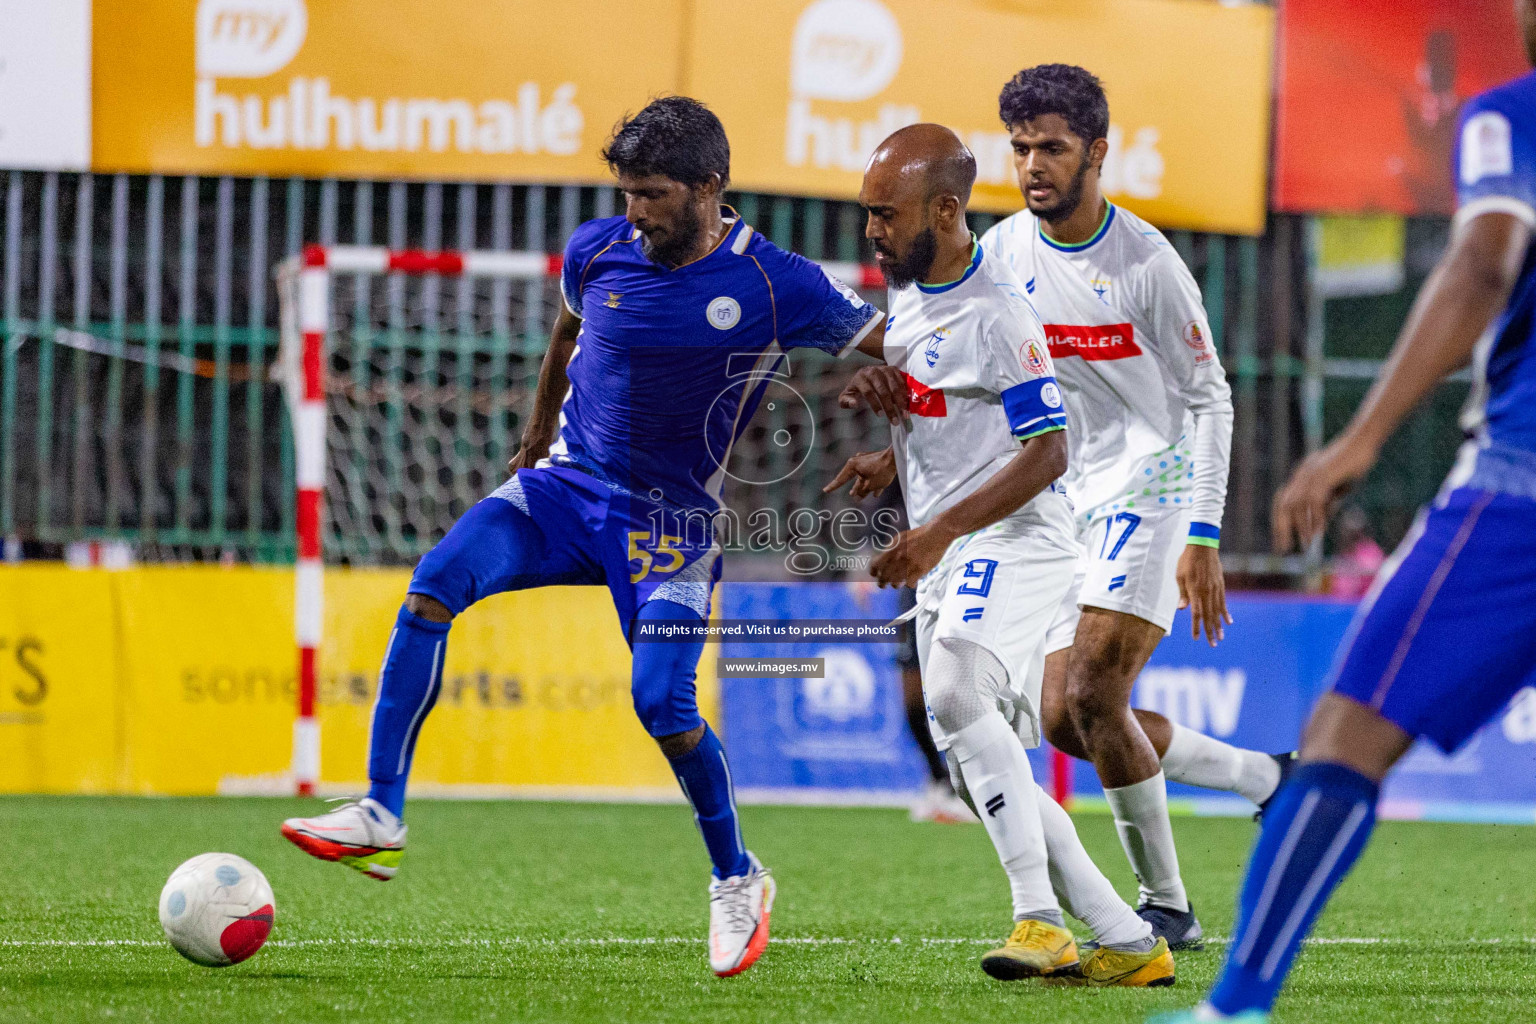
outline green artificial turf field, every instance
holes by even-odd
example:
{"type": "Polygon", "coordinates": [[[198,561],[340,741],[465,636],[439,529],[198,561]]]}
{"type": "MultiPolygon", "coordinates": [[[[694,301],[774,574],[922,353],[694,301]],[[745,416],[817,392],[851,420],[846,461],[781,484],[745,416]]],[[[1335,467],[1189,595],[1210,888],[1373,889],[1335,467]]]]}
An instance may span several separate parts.
{"type": "MultiPolygon", "coordinates": [[[[916,825],[894,810],[745,808],[747,840],[779,878],[772,944],[758,965],[737,979],[714,979],[705,958],[707,863],[683,806],[418,802],[410,808],[411,846],[399,877],[385,885],[304,856],[277,835],[281,817],[317,809],[318,802],[247,799],[112,799],[20,797],[0,799],[0,1021],[360,1021],[833,1021],[1140,1022],[1148,1012],[1191,1004],[1211,982],[1223,947],[1179,955],[1177,988],[1157,990],[1070,990],[990,980],[976,960],[1010,925],[1005,881],[981,827],[916,825]],[[276,892],[277,926],[267,947],[243,965],[213,971],[186,963],[163,942],[155,913],[160,887],[180,860],[211,849],[241,854],[263,868],[276,892]]],[[[1515,827],[1388,823],[1328,911],[1277,1011],[1278,1022],[1528,1020],[1536,1001],[1536,886],[1531,885],[1533,830],[1515,827]]],[[[1228,934],[1235,888],[1254,828],[1247,821],[1181,818],[1175,824],[1186,882],[1210,936],[1228,934]]],[[[1126,894],[1134,887],[1108,817],[1084,814],[1076,819],[1089,849],[1126,894]]]]}

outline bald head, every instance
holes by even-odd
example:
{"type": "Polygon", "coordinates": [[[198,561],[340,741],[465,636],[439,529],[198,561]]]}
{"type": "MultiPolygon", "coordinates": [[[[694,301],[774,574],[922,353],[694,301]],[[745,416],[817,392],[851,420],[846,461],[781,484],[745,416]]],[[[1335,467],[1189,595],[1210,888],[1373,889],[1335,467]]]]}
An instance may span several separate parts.
{"type": "Polygon", "coordinates": [[[919,186],[925,200],[944,195],[955,197],[962,209],[967,205],[977,172],[975,158],[955,133],[947,127],[932,123],[920,123],[901,128],[888,137],[873,154],[866,169],[866,180],[871,175],[903,179],[906,184],[919,186]]]}
{"type": "Polygon", "coordinates": [[[868,213],[865,232],[888,282],[899,289],[915,281],[927,281],[932,273],[959,275],[970,258],[971,236],[964,215],[976,174],[976,160],[954,132],[940,125],[926,123],[904,127],[888,137],[872,155],[866,167],[859,201],[868,213]]]}

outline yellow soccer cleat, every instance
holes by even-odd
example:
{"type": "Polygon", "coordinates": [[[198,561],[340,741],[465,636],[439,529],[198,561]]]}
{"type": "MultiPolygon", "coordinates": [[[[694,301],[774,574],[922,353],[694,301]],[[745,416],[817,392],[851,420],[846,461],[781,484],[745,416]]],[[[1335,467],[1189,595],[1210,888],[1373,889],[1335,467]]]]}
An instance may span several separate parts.
{"type": "Polygon", "coordinates": [[[1175,985],[1175,972],[1174,961],[1165,938],[1159,937],[1153,948],[1145,953],[1135,953],[1103,948],[1094,949],[1082,962],[1075,976],[1061,979],[1070,984],[1104,987],[1162,987],[1175,985]]]}
{"type": "Polygon", "coordinates": [[[1080,963],[1074,935],[1065,928],[1035,920],[1025,920],[1017,923],[1005,944],[983,956],[981,966],[987,974],[1000,980],[1016,980],[1031,977],[1046,977],[1075,971],[1080,963]]]}

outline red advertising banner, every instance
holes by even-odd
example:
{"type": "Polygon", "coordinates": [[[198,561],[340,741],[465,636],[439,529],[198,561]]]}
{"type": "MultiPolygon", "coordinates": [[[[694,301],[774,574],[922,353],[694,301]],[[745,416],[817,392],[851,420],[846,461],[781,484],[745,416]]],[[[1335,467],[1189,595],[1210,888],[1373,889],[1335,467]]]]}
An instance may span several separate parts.
{"type": "Polygon", "coordinates": [[[1273,206],[1287,212],[1387,212],[1449,215],[1454,203],[1451,162],[1458,108],[1467,98],[1528,70],[1510,0],[1285,0],[1280,6],[1276,143],[1273,206]]]}

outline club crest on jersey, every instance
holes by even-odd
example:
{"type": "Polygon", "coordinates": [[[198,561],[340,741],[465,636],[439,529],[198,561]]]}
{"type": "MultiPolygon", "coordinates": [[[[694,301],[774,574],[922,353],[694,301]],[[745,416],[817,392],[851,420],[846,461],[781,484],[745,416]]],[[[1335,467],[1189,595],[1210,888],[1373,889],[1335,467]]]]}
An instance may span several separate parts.
{"type": "Polygon", "coordinates": [[[949,328],[941,327],[934,331],[927,342],[924,354],[928,367],[934,367],[940,356],[939,349],[940,344],[952,334],[949,328]]]}
{"type": "Polygon", "coordinates": [[[1182,334],[1183,339],[1187,346],[1198,354],[1195,359],[1196,364],[1203,364],[1212,361],[1214,357],[1213,353],[1208,347],[1204,330],[1199,322],[1192,320],[1185,325],[1182,334]]]}
{"type": "Polygon", "coordinates": [[[721,296],[712,300],[708,305],[706,311],[706,317],[710,325],[720,330],[727,330],[735,326],[741,319],[741,307],[735,299],[727,296],[721,296]]]}
{"type": "Polygon", "coordinates": [[[1021,362],[1030,374],[1037,376],[1048,376],[1048,365],[1044,350],[1038,341],[1030,338],[1021,347],[1020,354],[1021,362]]]}
{"type": "Polygon", "coordinates": [[[622,295],[621,293],[608,292],[608,298],[603,304],[606,308],[615,309],[619,308],[620,302],[622,295]]]}

